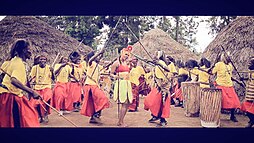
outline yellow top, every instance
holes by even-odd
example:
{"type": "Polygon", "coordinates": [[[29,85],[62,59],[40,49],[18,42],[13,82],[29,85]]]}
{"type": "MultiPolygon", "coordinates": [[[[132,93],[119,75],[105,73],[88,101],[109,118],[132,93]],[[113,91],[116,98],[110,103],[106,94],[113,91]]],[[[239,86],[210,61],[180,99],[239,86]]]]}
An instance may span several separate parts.
{"type": "Polygon", "coordinates": [[[82,61],[84,62],[81,62],[82,68],[84,73],[86,73],[87,67],[87,65],[86,61],[82,61]]]}
{"type": "Polygon", "coordinates": [[[37,90],[39,90],[47,88],[51,88],[51,80],[52,74],[50,70],[50,66],[48,65],[47,65],[43,68],[42,68],[38,65],[36,65],[32,67],[30,74],[31,78],[34,78],[35,76],[35,85],[34,89],[37,90]]]}
{"type": "Polygon", "coordinates": [[[181,75],[185,74],[189,75],[189,73],[186,69],[182,68],[179,68],[179,70],[178,74],[181,75]]]}
{"type": "MultiPolygon", "coordinates": [[[[68,82],[69,76],[71,72],[71,67],[68,65],[66,65],[66,66],[62,68],[56,78],[56,80],[57,82],[66,83],[68,82]]],[[[58,68],[59,70],[59,67],[63,64],[56,64],[54,68],[54,73],[58,68]]]]}
{"type": "Polygon", "coordinates": [[[219,62],[215,64],[215,66],[212,71],[213,74],[217,73],[216,83],[221,86],[224,86],[229,87],[233,86],[233,83],[231,79],[232,75],[233,67],[231,64],[227,65],[223,62],[219,62]]]}
{"type": "Polygon", "coordinates": [[[191,70],[190,71],[190,76],[192,81],[196,81],[197,77],[199,73],[199,71],[197,67],[195,67],[191,70]]]}
{"type": "Polygon", "coordinates": [[[151,85],[151,84],[153,80],[153,72],[150,72],[145,74],[145,79],[147,82],[147,84],[151,85]]]}
{"type": "MultiPolygon", "coordinates": [[[[11,61],[5,61],[1,66],[2,71],[3,70],[5,71],[8,66],[10,62],[11,61]]],[[[2,72],[0,69],[0,73],[2,73],[2,72]]]]}
{"type": "MultiPolygon", "coordinates": [[[[199,70],[198,77],[198,82],[206,82],[204,83],[209,83],[209,74],[203,71],[199,70]]],[[[202,84],[202,83],[200,85],[201,88],[209,88],[210,86],[206,84],[202,84]]],[[[204,66],[203,66],[200,68],[206,71],[209,71],[207,70],[209,69],[204,66]]]]}
{"type": "Polygon", "coordinates": [[[102,66],[100,65],[99,64],[96,68],[97,63],[93,61],[91,66],[87,65],[87,70],[86,74],[87,76],[85,82],[85,84],[92,85],[98,85],[99,87],[99,81],[100,69],[102,69],[102,66]],[[92,77],[92,75],[93,71],[94,73],[92,77]]]}
{"type": "Polygon", "coordinates": [[[168,66],[170,70],[170,72],[174,73],[178,73],[177,72],[176,68],[173,62],[171,62],[168,66]]]}
{"type": "MultiPolygon", "coordinates": [[[[155,66],[155,75],[157,78],[164,79],[165,81],[166,77],[163,75],[165,74],[166,74],[164,70],[164,68],[163,70],[160,66],[156,65],[158,66],[155,66]],[[164,71],[164,74],[163,73],[164,71]]],[[[161,60],[159,60],[159,63],[164,66],[167,66],[165,62],[161,60]]]]}
{"type": "MultiPolygon", "coordinates": [[[[83,68],[82,67],[78,67],[74,66],[73,68],[74,68],[74,72],[73,76],[78,80],[80,81],[83,75],[83,68]]],[[[70,78],[70,82],[71,81],[77,82],[76,81],[74,78],[70,78]]],[[[72,70],[72,67],[70,68],[71,70],[70,69],[71,73],[73,69],[72,70]]]]}
{"type": "Polygon", "coordinates": [[[141,66],[137,66],[136,68],[132,68],[130,72],[130,82],[136,84],[134,85],[139,85],[139,78],[141,75],[145,75],[145,71],[144,70],[141,66]]]}
{"type": "MultiPolygon", "coordinates": [[[[9,64],[9,66],[4,70],[13,77],[17,79],[19,81],[24,85],[25,85],[27,81],[27,77],[26,72],[25,65],[22,60],[22,59],[18,57],[13,57],[15,58],[12,58],[9,64]]],[[[5,75],[3,79],[3,80],[2,84],[6,86],[9,90],[3,89],[5,88],[0,87],[0,93],[12,93],[21,97],[23,96],[22,91],[22,90],[18,88],[11,84],[11,81],[9,76],[7,75],[5,75]]]]}

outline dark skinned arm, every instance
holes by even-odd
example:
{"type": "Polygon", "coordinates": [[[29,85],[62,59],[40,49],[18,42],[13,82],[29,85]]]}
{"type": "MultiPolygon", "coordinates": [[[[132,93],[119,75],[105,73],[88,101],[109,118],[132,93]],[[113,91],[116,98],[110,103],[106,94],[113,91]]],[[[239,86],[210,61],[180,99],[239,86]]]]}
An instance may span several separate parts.
{"type": "Polygon", "coordinates": [[[24,85],[18,80],[14,77],[11,77],[10,81],[11,79],[11,84],[12,84],[18,88],[25,91],[33,96],[34,99],[39,99],[40,97],[40,95],[30,88],[24,85]]]}

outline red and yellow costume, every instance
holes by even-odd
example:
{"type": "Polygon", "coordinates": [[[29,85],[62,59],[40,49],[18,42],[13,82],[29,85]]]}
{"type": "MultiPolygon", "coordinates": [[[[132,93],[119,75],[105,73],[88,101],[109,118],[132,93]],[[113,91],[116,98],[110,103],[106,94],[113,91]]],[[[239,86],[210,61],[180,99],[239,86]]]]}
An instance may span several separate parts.
{"type": "MultiPolygon", "coordinates": [[[[0,127],[14,127],[14,112],[16,112],[20,119],[16,121],[20,123],[20,127],[39,127],[38,115],[34,107],[22,93],[22,90],[18,88],[11,84],[11,81],[9,76],[5,75],[2,84],[6,86],[8,90],[4,88],[0,87],[0,127]]],[[[9,63],[8,67],[4,68],[6,69],[5,71],[13,77],[20,81],[21,83],[25,85],[27,81],[27,77],[26,72],[25,65],[22,60],[22,59],[18,57],[14,57],[9,63]]]]}
{"type": "MultiPolygon", "coordinates": [[[[54,107],[58,110],[62,109],[70,111],[73,110],[72,99],[72,98],[68,93],[69,89],[68,88],[68,84],[69,76],[71,72],[71,67],[68,65],[66,65],[66,66],[62,68],[58,75],[56,77],[56,83],[53,90],[53,103],[54,107]]],[[[60,68],[59,67],[63,64],[56,64],[54,70],[55,71],[60,68]]]]}
{"type": "Polygon", "coordinates": [[[229,109],[240,108],[240,102],[238,97],[234,89],[232,80],[231,80],[233,68],[231,64],[228,64],[228,65],[223,62],[219,62],[215,64],[215,66],[212,71],[213,74],[217,73],[216,83],[216,87],[222,90],[222,109],[229,109]]]}
{"type": "Polygon", "coordinates": [[[84,91],[84,99],[81,111],[79,112],[83,115],[90,117],[95,113],[100,111],[106,108],[109,108],[109,101],[108,99],[104,93],[100,88],[99,83],[100,70],[101,68],[97,64],[96,62],[92,62],[92,65],[87,65],[87,71],[86,75],[87,75],[85,82],[84,91]],[[95,66],[97,65],[97,67],[95,66]]]}
{"type": "MultiPolygon", "coordinates": [[[[50,70],[50,66],[48,65],[47,65],[43,68],[42,68],[38,65],[34,65],[36,66],[33,66],[30,73],[30,77],[33,79],[35,79],[35,84],[34,88],[37,93],[40,94],[40,95],[44,101],[48,102],[51,101],[53,94],[53,93],[51,89],[51,80],[52,74],[50,70]]],[[[41,114],[43,117],[46,113],[50,114],[51,111],[42,101],[38,100],[31,99],[31,101],[34,106],[35,107],[39,106],[41,109],[41,114]],[[45,111],[46,108],[48,108],[48,111],[45,111]],[[41,107],[42,106],[44,107],[41,107]]],[[[49,103],[52,104],[52,102],[49,103]]]]}

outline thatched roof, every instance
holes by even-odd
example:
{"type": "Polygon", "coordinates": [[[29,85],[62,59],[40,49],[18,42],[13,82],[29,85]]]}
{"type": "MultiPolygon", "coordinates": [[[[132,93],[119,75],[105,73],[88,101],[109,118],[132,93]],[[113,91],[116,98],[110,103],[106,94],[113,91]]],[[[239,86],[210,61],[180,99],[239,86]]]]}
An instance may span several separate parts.
{"type": "MultiPolygon", "coordinates": [[[[238,17],[233,21],[218,34],[215,38],[207,47],[204,52],[202,56],[206,57],[212,61],[213,62],[218,54],[223,52],[221,46],[223,46],[226,51],[230,52],[230,56],[236,67],[238,71],[246,71],[247,69],[248,58],[254,55],[254,17],[250,16],[246,17],[242,17],[238,17]]],[[[235,71],[233,76],[239,79],[240,78],[236,75],[235,71]]],[[[242,96],[244,92],[238,92],[239,95],[242,96]]],[[[239,85],[236,85],[237,90],[240,90],[239,85]]]]}
{"type": "MultiPolygon", "coordinates": [[[[192,52],[186,47],[177,42],[172,38],[167,33],[160,29],[156,28],[149,31],[148,31],[140,41],[144,46],[150,55],[155,55],[155,54],[158,50],[162,50],[164,51],[166,55],[170,55],[171,56],[176,60],[181,60],[186,61],[190,59],[193,59],[198,60],[198,56],[196,55],[192,52]]],[[[137,55],[144,56],[148,58],[148,56],[144,50],[141,46],[139,42],[138,42],[133,45],[133,53],[136,53],[137,55]]]]}
{"type": "MultiPolygon", "coordinates": [[[[86,54],[88,52],[92,50],[89,46],[82,44],[78,47],[79,41],[65,34],[61,30],[57,30],[46,23],[34,17],[30,16],[6,16],[0,23],[0,51],[1,55],[0,60],[0,64],[8,58],[10,49],[10,44],[12,44],[15,39],[20,38],[24,38],[30,40],[32,44],[33,50],[33,55],[39,54],[43,51],[49,53],[49,63],[53,63],[53,61],[58,53],[60,52],[61,55],[68,56],[72,51],[77,50],[82,54],[86,54]]],[[[32,63],[32,59],[27,62],[32,63]]]]}

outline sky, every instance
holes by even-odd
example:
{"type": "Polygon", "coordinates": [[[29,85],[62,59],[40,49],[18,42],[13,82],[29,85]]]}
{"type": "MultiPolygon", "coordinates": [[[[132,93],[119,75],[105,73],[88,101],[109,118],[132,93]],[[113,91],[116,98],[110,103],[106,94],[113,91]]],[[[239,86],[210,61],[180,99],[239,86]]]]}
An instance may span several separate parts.
{"type": "MultiPolygon", "coordinates": [[[[197,27],[197,32],[196,36],[198,44],[195,48],[196,48],[197,52],[203,52],[205,49],[209,44],[215,37],[213,37],[210,35],[208,35],[209,29],[205,22],[200,22],[198,28],[197,27]]],[[[199,18],[205,19],[209,17],[210,16],[199,16],[199,18]]],[[[0,16],[0,22],[4,17],[6,16],[0,16]]]]}
{"type": "MultiPolygon", "coordinates": [[[[205,49],[212,41],[215,37],[216,36],[212,37],[213,36],[209,35],[208,36],[209,28],[206,24],[205,22],[200,22],[198,27],[197,30],[196,36],[198,43],[197,47],[196,48],[198,52],[203,52],[205,49]]],[[[210,16],[199,16],[199,18],[206,19],[210,16]]]]}

